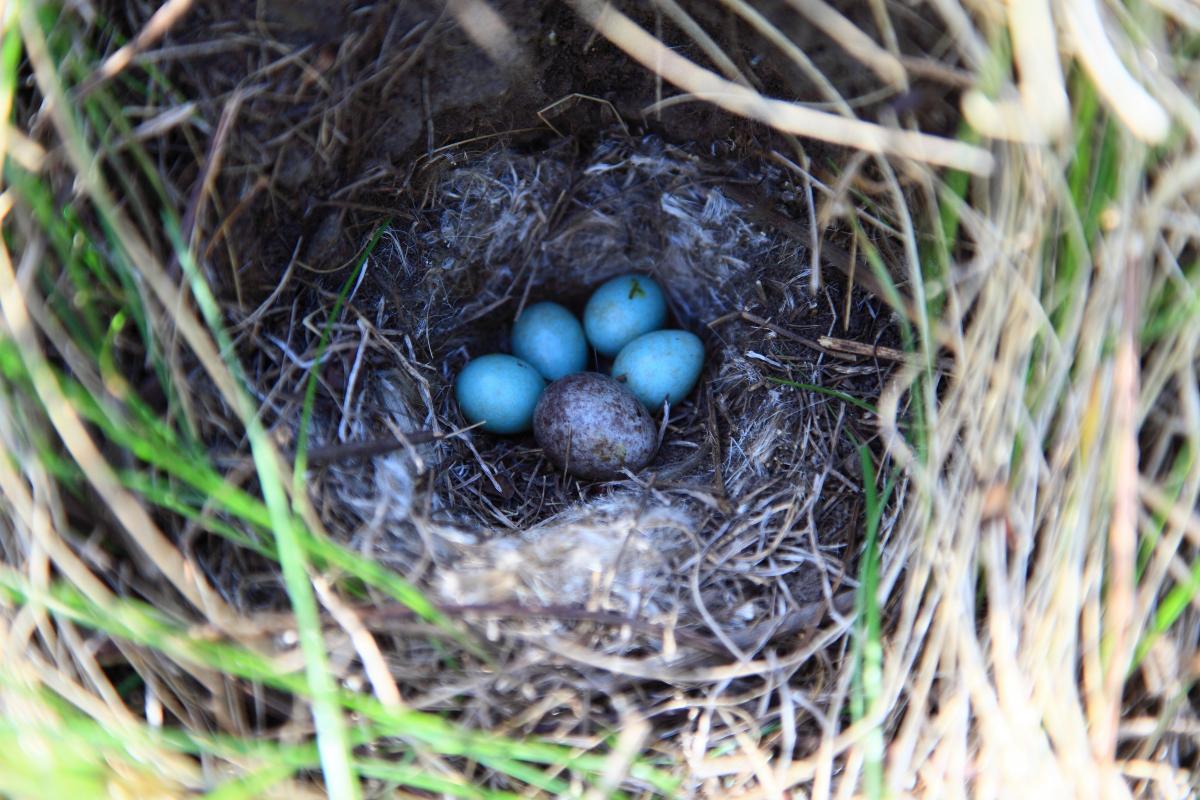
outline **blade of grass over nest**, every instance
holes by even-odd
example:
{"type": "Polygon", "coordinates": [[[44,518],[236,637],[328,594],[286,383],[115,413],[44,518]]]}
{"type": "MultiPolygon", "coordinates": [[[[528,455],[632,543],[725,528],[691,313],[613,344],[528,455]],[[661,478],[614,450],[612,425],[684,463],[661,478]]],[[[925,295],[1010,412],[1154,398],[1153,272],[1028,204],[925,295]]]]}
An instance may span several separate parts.
{"type": "MultiPolygon", "coordinates": [[[[885,300],[896,311],[902,348],[919,359],[915,373],[907,389],[908,395],[924,400],[910,404],[908,421],[910,432],[906,438],[915,449],[919,462],[925,463],[928,453],[927,429],[933,402],[931,388],[935,382],[935,350],[937,346],[926,327],[930,317],[928,308],[920,308],[907,302],[898,290],[893,277],[878,249],[862,227],[856,216],[850,215],[852,229],[859,243],[859,248],[875,276],[885,300]],[[925,322],[926,326],[920,329],[914,328],[914,322],[925,322]]],[[[921,292],[921,296],[929,297],[926,292],[921,292]]],[[[923,280],[923,275],[916,278],[923,280]]]]}
{"type": "MultiPolygon", "coordinates": [[[[77,782],[81,786],[93,779],[110,786],[116,772],[128,779],[139,775],[136,785],[144,792],[150,782],[160,782],[166,795],[201,788],[195,775],[174,775],[161,769],[162,764],[180,754],[212,758],[236,764],[262,764],[235,778],[222,782],[204,796],[221,800],[253,800],[306,770],[319,767],[319,750],[314,744],[285,744],[254,738],[201,734],[141,725],[131,729],[126,725],[117,730],[106,727],[45,688],[16,686],[17,677],[9,675],[0,679],[8,690],[18,692],[32,706],[42,710],[48,722],[12,721],[0,724],[0,744],[12,739],[13,747],[0,748],[0,789],[18,797],[90,797],[94,794],[73,795],[61,793],[77,782]],[[54,754],[50,758],[28,759],[28,744],[32,738],[54,754]],[[154,758],[159,771],[154,775],[146,767],[146,758],[154,758]],[[114,768],[113,758],[120,759],[120,767],[114,768]]],[[[355,774],[389,780],[400,786],[466,798],[513,798],[517,795],[484,791],[448,776],[433,775],[414,767],[369,760],[354,761],[355,774]]],[[[370,740],[361,732],[354,743],[365,744],[370,740]]]]}
{"type": "MultiPolygon", "coordinates": [[[[275,660],[238,644],[197,636],[191,628],[169,619],[150,605],[121,597],[103,606],[89,600],[69,584],[55,583],[46,589],[32,585],[25,575],[0,565],[0,597],[13,604],[37,603],[55,614],[92,629],[155,650],[180,661],[214,669],[312,700],[308,678],[283,669],[275,660]]],[[[580,752],[576,748],[537,740],[510,739],[483,731],[473,731],[456,725],[435,714],[384,705],[371,696],[335,688],[335,701],[346,711],[360,715],[363,721],[347,739],[356,743],[390,738],[419,743],[442,755],[467,757],[480,763],[492,762],[498,769],[508,761],[519,762],[522,771],[533,765],[575,770],[592,779],[603,774],[609,763],[607,756],[580,752]]],[[[676,778],[640,760],[632,765],[628,774],[663,795],[671,795],[679,784],[676,778]]],[[[537,780],[554,780],[546,775],[537,780]]]]}
{"type": "MultiPolygon", "coordinates": [[[[294,765],[280,760],[257,769],[251,769],[245,774],[227,781],[204,795],[205,800],[256,800],[267,795],[269,791],[290,778],[298,771],[310,764],[294,765]]],[[[315,756],[311,763],[316,764],[318,760],[315,756]]]]}
{"type": "MultiPolygon", "coordinates": [[[[193,454],[179,453],[172,458],[173,448],[162,449],[131,434],[121,420],[107,420],[106,433],[139,453],[139,457],[169,468],[195,485],[223,500],[236,513],[244,518],[256,516],[258,524],[271,528],[270,508],[264,508],[248,495],[227,484],[222,477],[207,465],[196,460],[193,454]]],[[[306,531],[300,530],[298,534],[307,545],[323,549],[330,562],[350,568],[401,601],[412,606],[414,610],[455,634],[461,641],[466,637],[437,611],[412,587],[366,559],[326,543],[320,543],[306,531]]],[[[56,74],[43,55],[39,76],[49,94],[65,98],[54,107],[62,113],[58,120],[64,137],[72,145],[68,150],[82,167],[94,161],[81,131],[65,105],[66,100],[56,74]]],[[[131,276],[136,272],[123,255],[143,246],[124,239],[118,232],[129,228],[121,224],[104,188],[98,185],[93,187],[97,209],[110,224],[106,227],[112,237],[112,251],[119,259],[120,275],[131,276]]],[[[224,386],[223,393],[237,406],[245,399],[229,371],[210,373],[224,386]]],[[[143,336],[151,343],[150,326],[142,327],[143,336]]],[[[36,27],[30,27],[34,42],[40,42],[36,27]]],[[[171,393],[170,382],[163,380],[165,388],[171,393]]],[[[188,340],[194,344],[204,344],[193,337],[188,340]]],[[[84,391],[78,399],[88,400],[84,391]]],[[[220,364],[207,364],[210,370],[220,364]]],[[[92,419],[107,418],[106,413],[92,419]]],[[[479,649],[468,641],[466,645],[479,649]]]]}
{"type": "Polygon", "coordinates": [[[15,128],[12,124],[13,103],[19,78],[18,74],[23,48],[19,27],[14,22],[11,12],[0,16],[0,23],[3,27],[3,36],[0,42],[0,154],[7,163],[9,156],[9,150],[15,128]]]}
{"type": "MultiPolygon", "coordinates": [[[[59,209],[48,186],[35,176],[10,161],[5,166],[4,181],[12,192],[29,206],[48,240],[52,250],[64,265],[71,284],[79,288],[97,283],[107,296],[119,295],[119,285],[106,268],[88,237],[79,237],[80,228],[76,214],[72,208],[59,209]]],[[[59,286],[44,286],[47,304],[73,335],[74,341],[88,353],[103,338],[104,326],[95,302],[72,303],[59,286]]],[[[43,274],[38,276],[44,284],[50,282],[50,275],[43,274]]]]}
{"type": "MultiPolygon", "coordinates": [[[[126,449],[139,459],[187,483],[232,515],[263,528],[270,528],[270,512],[260,501],[227,481],[208,463],[196,458],[195,454],[183,449],[157,426],[144,424],[136,415],[127,417],[99,402],[78,382],[56,372],[63,394],[82,417],[100,429],[110,441],[126,449]]],[[[8,377],[15,377],[10,370],[8,377]]]]}
{"type": "MultiPolygon", "coordinates": [[[[226,480],[213,466],[179,445],[155,427],[139,427],[141,420],[118,416],[97,401],[77,382],[58,374],[63,393],[87,421],[99,427],[109,440],[126,449],[139,459],[186,483],[210,504],[266,533],[272,530],[271,511],[262,501],[226,480]]],[[[383,565],[340,544],[314,534],[297,519],[297,534],[314,566],[321,569],[335,568],[355,577],[408,607],[422,618],[440,627],[460,645],[485,658],[487,654],[413,585],[383,565]]],[[[117,473],[126,487],[138,492],[148,501],[194,518],[199,514],[199,504],[190,503],[174,490],[165,490],[154,476],[125,468],[117,473]]],[[[211,531],[274,559],[278,550],[216,520],[205,520],[202,524],[211,531]]],[[[0,368],[10,380],[22,380],[25,374],[15,350],[10,350],[14,358],[0,360],[0,368]]]]}
{"type": "MultiPolygon", "coordinates": [[[[95,241],[81,218],[80,210],[71,205],[61,210],[43,181],[9,164],[5,177],[19,187],[21,196],[35,208],[38,219],[67,268],[69,281],[47,286],[47,299],[60,312],[58,316],[69,329],[78,330],[76,318],[103,316],[106,309],[98,302],[81,302],[81,298],[112,300],[136,323],[149,361],[167,398],[168,417],[186,408],[186,395],[181,395],[171,375],[169,362],[158,340],[129,251],[114,225],[103,226],[107,241],[95,241]],[[64,288],[72,287],[74,297],[63,297],[64,288]],[[105,290],[98,294],[95,280],[105,290]],[[103,253],[101,244],[109,244],[103,253]]],[[[92,121],[91,127],[101,139],[101,152],[121,186],[123,195],[131,205],[143,230],[157,231],[157,222],[143,198],[142,186],[149,187],[156,201],[167,207],[171,202],[157,166],[138,140],[129,138],[132,131],[124,106],[105,91],[91,93],[78,106],[80,118],[92,121]],[[120,153],[113,152],[106,144],[113,129],[129,140],[120,153]],[[126,153],[132,158],[132,166],[121,162],[126,153]]],[[[83,40],[79,40],[65,24],[51,30],[47,45],[63,80],[81,80],[96,59],[83,40]]],[[[97,333],[91,336],[74,336],[74,343],[86,352],[104,337],[97,333]]],[[[184,436],[195,438],[189,413],[182,416],[184,436]]],[[[132,92],[150,106],[145,85],[132,85],[132,92]]],[[[38,275],[44,280],[51,281],[49,270],[38,275]]]]}
{"type": "MultiPolygon", "coordinates": [[[[869,447],[864,444],[859,446],[859,453],[865,497],[866,533],[860,568],[860,583],[856,603],[857,620],[854,652],[855,668],[851,709],[854,720],[859,721],[876,712],[876,704],[882,695],[883,659],[881,611],[878,597],[881,557],[878,539],[881,521],[893,486],[891,478],[887,482],[881,494],[876,487],[876,475],[869,447]]],[[[863,745],[865,795],[870,798],[881,798],[884,794],[883,778],[884,740],[883,724],[881,720],[868,731],[863,745]]]]}
{"type": "Polygon", "coordinates": [[[1135,648],[1130,664],[1130,673],[1140,665],[1158,638],[1174,627],[1185,611],[1195,603],[1200,594],[1200,558],[1196,558],[1190,566],[1187,579],[1178,583],[1172,588],[1158,605],[1152,618],[1149,630],[1145,632],[1135,648]]]}
{"type": "Polygon", "coordinates": [[[509,775],[522,781],[532,787],[536,787],[555,797],[561,797],[568,793],[570,785],[567,781],[553,776],[537,768],[506,758],[493,756],[481,759],[481,764],[500,773],[509,775]]]}
{"type": "MultiPolygon", "coordinates": [[[[1152,523],[1142,542],[1144,552],[1139,559],[1138,577],[1141,582],[1144,561],[1157,554],[1162,545],[1162,534],[1169,521],[1175,527],[1186,528],[1190,525],[1200,529],[1186,497],[1189,483],[1194,479],[1193,472],[1197,464],[1195,443],[1191,441],[1183,441],[1162,489],[1144,488],[1142,494],[1150,501],[1146,504],[1153,510],[1152,523]]],[[[1138,668],[1160,637],[1168,633],[1200,596],[1200,558],[1195,558],[1185,572],[1176,575],[1177,581],[1155,605],[1148,624],[1134,650],[1129,669],[1130,675],[1138,668]]]]}
{"type": "MultiPolygon", "coordinates": [[[[938,189],[936,223],[933,227],[932,241],[925,249],[933,254],[931,259],[923,260],[923,265],[933,261],[937,271],[930,276],[945,282],[950,274],[955,245],[958,241],[962,210],[967,206],[967,192],[970,186],[971,174],[958,170],[948,170],[942,177],[938,189]]],[[[931,292],[929,297],[931,317],[937,318],[945,298],[944,292],[935,294],[931,292]]],[[[978,134],[964,124],[959,127],[958,138],[977,145],[980,140],[978,134]]]]}
{"type": "Polygon", "coordinates": [[[878,410],[874,405],[841,391],[813,384],[799,382],[767,375],[767,380],[776,384],[818,393],[835,398],[872,414],[878,416],[878,410]]]}
{"type": "Polygon", "coordinates": [[[1115,199],[1121,154],[1116,127],[1102,111],[1092,84],[1080,75],[1073,82],[1076,134],[1072,161],[1067,176],[1071,202],[1063,206],[1064,222],[1059,253],[1048,252],[1048,269],[1054,280],[1053,291],[1046,308],[1060,335],[1077,315],[1076,298],[1086,291],[1092,268],[1092,253],[1101,231],[1101,217],[1115,199]]]}
{"type": "Polygon", "coordinates": [[[849,220],[859,243],[859,248],[875,276],[883,293],[883,298],[897,313],[901,326],[903,349],[909,352],[916,352],[917,340],[912,324],[912,319],[915,315],[897,288],[893,277],[877,248],[861,225],[856,216],[850,215],[849,220]]]}
{"type": "Polygon", "coordinates": [[[114,791],[136,791],[169,796],[186,790],[155,774],[155,770],[126,753],[127,744],[118,740],[104,743],[89,734],[99,727],[80,714],[64,719],[54,712],[39,707],[31,701],[26,706],[27,711],[37,710],[54,718],[54,724],[38,723],[30,720],[0,724],[0,794],[14,798],[110,797],[114,791]],[[32,749],[37,751],[36,759],[28,756],[32,749]]]}
{"type": "Polygon", "coordinates": [[[342,310],[365,267],[391,222],[389,217],[377,226],[351,273],[343,284],[322,330],[306,385],[297,439],[293,473],[294,483],[293,488],[294,496],[302,496],[304,492],[304,477],[307,470],[307,460],[310,431],[320,371],[330,340],[333,328],[340,318],[342,310]]]}
{"type": "Polygon", "coordinates": [[[71,457],[80,465],[89,482],[111,510],[132,539],[189,602],[222,623],[237,616],[199,575],[188,566],[184,558],[138,501],[126,491],[77,413],[66,400],[43,351],[23,295],[17,288],[16,275],[6,249],[0,247],[0,280],[6,285],[0,300],[9,332],[19,348],[34,390],[71,457]]]}
{"type": "Polygon", "coordinates": [[[16,661],[0,678],[0,686],[10,707],[24,707],[27,715],[0,722],[0,743],[14,738],[14,747],[0,747],[0,789],[19,797],[67,797],[56,788],[64,776],[83,777],[85,773],[127,786],[136,796],[146,796],[150,784],[158,784],[164,797],[192,793],[202,788],[205,782],[193,757],[198,756],[231,763],[266,762],[289,769],[274,784],[318,763],[313,745],[290,745],[218,734],[195,733],[137,722],[121,708],[114,714],[71,677],[57,670],[53,664],[38,659],[16,661]],[[14,781],[24,780],[40,782],[40,790],[29,791],[14,787],[14,781]],[[31,740],[38,743],[44,757],[29,758],[31,740]]]}
{"type": "Polygon", "coordinates": [[[1200,317],[1200,260],[1194,260],[1188,265],[1182,268],[1182,281],[1173,281],[1165,283],[1161,290],[1152,298],[1149,311],[1140,334],[1140,339],[1150,345],[1156,344],[1172,335],[1177,335],[1186,324],[1200,317]]]}
{"type": "Polygon", "coordinates": [[[947,166],[978,174],[988,174],[995,167],[991,152],[956,141],[905,130],[898,130],[810,109],[796,104],[767,97],[698,66],[669,48],[604,0],[571,0],[572,7],[600,33],[645,67],[685,91],[738,115],[758,120],[783,132],[801,135],[874,153],[895,155],[942,166],[947,166]]]}
{"type": "MultiPolygon", "coordinates": [[[[320,372],[333,330],[353,289],[357,285],[368,261],[392,222],[389,217],[377,226],[352,271],[343,284],[322,330],[313,363],[307,379],[299,427],[293,471],[293,507],[298,515],[301,511],[299,505],[306,498],[305,478],[307,470],[310,431],[320,372]]],[[[372,568],[372,562],[366,559],[355,559],[355,564],[348,569],[361,578],[365,569],[369,569],[373,578],[372,583],[386,582],[391,595],[426,620],[437,625],[452,635],[457,642],[476,655],[487,660],[487,654],[444,614],[433,605],[418,588],[389,570],[372,568]]],[[[346,559],[341,557],[351,553],[334,545],[322,547],[318,537],[309,532],[309,548],[318,547],[329,560],[346,568],[346,559]]]]}
{"type": "Polygon", "coordinates": [[[166,224],[185,275],[188,279],[198,306],[239,385],[238,399],[261,489],[269,514],[284,580],[295,618],[313,705],[312,711],[326,784],[331,797],[341,800],[352,800],[360,796],[360,787],[350,765],[350,750],[345,722],[336,698],[336,685],[331,671],[315,593],[308,572],[308,562],[296,519],[292,514],[275,450],[256,410],[241,387],[245,382],[232,343],[224,329],[216,300],[192,258],[174,221],[167,218],[166,224]]]}
{"type": "MultiPolygon", "coordinates": [[[[225,782],[213,791],[206,794],[206,800],[254,800],[262,796],[265,791],[293,778],[299,772],[319,766],[319,754],[315,746],[265,744],[255,747],[243,747],[248,752],[243,756],[235,750],[241,741],[216,749],[218,755],[251,757],[265,765],[247,774],[225,782]]],[[[481,789],[451,775],[438,775],[411,764],[356,758],[352,765],[357,776],[393,783],[393,789],[405,788],[437,793],[442,796],[464,798],[468,800],[516,800],[520,795],[481,789]]],[[[366,744],[369,740],[360,734],[355,744],[366,744]]]]}
{"type": "Polygon", "coordinates": [[[221,536],[231,542],[268,558],[275,558],[275,549],[205,511],[204,496],[197,494],[185,494],[172,482],[157,480],[154,476],[134,470],[121,470],[120,474],[124,485],[161,508],[172,511],[193,522],[203,529],[221,536]]]}

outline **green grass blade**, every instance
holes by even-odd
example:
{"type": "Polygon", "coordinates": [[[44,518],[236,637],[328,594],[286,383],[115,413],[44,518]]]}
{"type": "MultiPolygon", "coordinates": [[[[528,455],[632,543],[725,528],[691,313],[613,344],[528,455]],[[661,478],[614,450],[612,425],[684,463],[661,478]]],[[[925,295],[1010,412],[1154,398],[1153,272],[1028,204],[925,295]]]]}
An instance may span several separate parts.
{"type": "Polygon", "coordinates": [[[217,302],[183,242],[172,220],[166,220],[167,226],[184,272],[202,314],[239,385],[238,400],[260,485],[269,514],[285,585],[294,613],[313,706],[312,711],[327,790],[334,800],[355,800],[362,794],[350,765],[350,749],[342,710],[337,702],[337,688],[331,672],[315,594],[308,572],[307,558],[287,496],[274,449],[256,411],[241,388],[244,380],[232,343],[224,330],[217,302]]]}
{"type": "Polygon", "coordinates": [[[304,476],[307,471],[307,460],[311,423],[320,371],[331,337],[333,327],[337,321],[353,287],[357,282],[368,260],[391,223],[389,217],[377,227],[352,272],[341,288],[322,330],[315,357],[307,379],[297,442],[293,473],[294,483],[293,491],[296,496],[301,496],[304,491],[304,476]]]}
{"type": "MultiPolygon", "coordinates": [[[[881,494],[876,489],[876,476],[869,448],[865,444],[858,447],[865,495],[866,534],[860,570],[860,584],[856,600],[857,616],[855,653],[856,663],[851,711],[856,721],[865,718],[873,712],[882,693],[883,659],[882,636],[882,612],[878,600],[880,561],[879,529],[893,484],[890,478],[881,494]]],[[[884,742],[882,725],[875,725],[867,735],[864,745],[864,792],[866,797],[876,800],[884,796],[883,774],[884,742]]]]}
{"type": "Polygon", "coordinates": [[[808,383],[798,382],[772,376],[766,376],[767,380],[776,384],[822,394],[835,398],[872,414],[878,416],[877,408],[869,403],[846,393],[830,388],[808,383]]]}
{"type": "MultiPolygon", "coordinates": [[[[161,612],[141,602],[125,598],[112,607],[96,608],[73,587],[58,582],[48,589],[32,586],[26,576],[0,564],[0,597],[13,604],[37,603],[51,612],[84,626],[156,650],[182,662],[208,668],[310,699],[312,691],[305,675],[282,672],[273,659],[234,643],[196,638],[188,626],[165,617],[161,612]]],[[[586,775],[599,776],[608,765],[605,755],[576,752],[572,747],[536,740],[511,739],[461,728],[435,714],[386,706],[371,696],[338,688],[335,695],[341,707],[360,716],[364,721],[355,731],[355,741],[385,737],[421,743],[441,755],[467,757],[479,762],[512,760],[578,770],[586,775]]],[[[629,775],[664,795],[672,794],[680,782],[674,777],[641,761],[632,765],[629,775]]]]}

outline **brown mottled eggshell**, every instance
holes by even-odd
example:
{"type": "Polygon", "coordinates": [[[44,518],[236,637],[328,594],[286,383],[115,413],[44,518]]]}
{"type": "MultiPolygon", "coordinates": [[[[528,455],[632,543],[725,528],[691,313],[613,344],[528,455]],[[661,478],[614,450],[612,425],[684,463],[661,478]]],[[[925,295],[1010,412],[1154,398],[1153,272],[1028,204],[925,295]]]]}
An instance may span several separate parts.
{"type": "Polygon", "coordinates": [[[636,472],[652,460],[657,448],[657,434],[654,422],[644,407],[628,389],[614,379],[595,373],[576,373],[554,381],[544,391],[535,409],[533,426],[536,439],[550,460],[559,467],[581,478],[606,479],[622,477],[624,468],[636,472]]]}

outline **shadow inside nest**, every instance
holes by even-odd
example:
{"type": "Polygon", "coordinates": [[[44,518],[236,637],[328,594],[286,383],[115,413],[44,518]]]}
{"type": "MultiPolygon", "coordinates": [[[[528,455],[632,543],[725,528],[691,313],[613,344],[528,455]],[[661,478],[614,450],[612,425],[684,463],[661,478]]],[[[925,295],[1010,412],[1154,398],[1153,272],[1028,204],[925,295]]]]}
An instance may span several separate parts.
{"type": "MultiPolygon", "coordinates": [[[[808,214],[803,194],[772,164],[723,161],[700,150],[614,132],[591,145],[564,138],[544,149],[446,150],[415,169],[410,209],[398,213],[369,256],[323,365],[325,392],[313,421],[316,462],[309,487],[329,529],[413,580],[434,588],[444,607],[464,611],[503,608],[544,609],[542,633],[565,629],[580,619],[569,607],[640,624],[644,653],[662,649],[661,633],[669,624],[679,645],[746,656],[830,607],[844,612],[853,582],[845,558],[853,552],[862,515],[856,444],[871,438],[861,411],[836,398],[778,383],[814,384],[858,396],[878,396],[884,378],[879,363],[833,359],[814,343],[830,334],[875,345],[892,341],[889,320],[873,298],[826,279],[811,293],[811,253],[788,220],[808,214]],[[579,312],[589,292],[606,278],[629,271],[647,271],[663,285],[674,324],[701,335],[708,351],[705,370],[693,395],[671,411],[660,453],[645,470],[619,481],[596,483],[565,476],[547,461],[531,436],[499,437],[466,428],[453,399],[453,378],[471,357],[507,349],[508,329],[520,306],[551,299],[579,312]]],[[[312,344],[287,339],[313,333],[296,328],[276,340],[299,353],[312,344]]],[[[328,312],[329,294],[313,293],[315,319],[328,312]]],[[[600,359],[589,367],[603,373],[611,365],[600,359]]]]}

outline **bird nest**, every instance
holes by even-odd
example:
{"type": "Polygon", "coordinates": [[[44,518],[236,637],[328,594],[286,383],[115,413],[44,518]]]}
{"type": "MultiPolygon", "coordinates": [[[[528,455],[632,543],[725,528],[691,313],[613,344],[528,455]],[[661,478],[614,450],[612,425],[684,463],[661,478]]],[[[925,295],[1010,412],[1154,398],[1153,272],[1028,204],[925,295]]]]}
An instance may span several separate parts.
{"type": "MultiPolygon", "coordinates": [[[[855,238],[826,219],[821,240],[814,236],[818,201],[839,192],[787,156],[787,142],[717,112],[682,106],[636,121],[594,96],[569,95],[547,106],[507,104],[464,79],[481,56],[450,31],[412,23],[444,64],[438,81],[400,80],[428,116],[418,125],[356,95],[308,111],[362,132],[353,147],[333,137],[324,153],[270,115],[270,97],[246,96],[245,122],[226,144],[230,158],[271,163],[270,172],[233,182],[240,200],[226,199],[228,248],[211,253],[255,268],[216,276],[263,421],[286,448],[308,443],[308,500],[328,535],[422,588],[442,614],[480,630],[501,646],[503,670],[447,672],[437,650],[400,632],[426,629],[414,613],[379,597],[359,612],[378,639],[405,700],[417,708],[455,709],[476,723],[521,714],[523,731],[540,730],[568,703],[578,729],[594,733],[617,721],[603,697],[626,686],[669,705],[674,692],[726,679],[718,665],[741,662],[741,677],[787,673],[820,694],[836,683],[849,630],[864,524],[862,449],[875,446],[869,399],[879,395],[896,352],[892,316],[874,292],[870,266],[849,251],[855,238]],[[530,436],[500,437],[469,428],[453,401],[453,379],[470,358],[506,349],[511,322],[525,304],[552,299],[580,312],[589,293],[608,277],[633,271],[651,274],[665,290],[673,325],[699,334],[708,354],[698,388],[664,420],[660,452],[644,470],[612,482],[581,481],[555,469],[530,436]],[[477,117],[463,113],[453,86],[483,94],[477,117]],[[560,702],[523,712],[530,686],[560,702]]],[[[250,611],[287,607],[283,577],[274,563],[210,536],[194,552],[232,606],[250,611]]],[[[216,442],[236,426],[215,394],[207,427],[216,442]]],[[[581,78],[632,68],[613,50],[597,56],[581,78]]],[[[590,29],[568,14],[552,29],[582,47],[590,29]]],[[[364,62],[340,77],[349,86],[371,86],[379,66],[364,62]]],[[[866,233],[886,259],[891,245],[887,222],[866,233]]],[[[644,99],[644,72],[627,94],[644,99]]]]}
{"type": "MultiPolygon", "coordinates": [[[[554,137],[544,148],[517,148],[501,139],[485,147],[449,146],[414,166],[410,190],[365,246],[349,284],[345,313],[333,318],[337,286],[312,288],[286,300],[287,313],[255,312],[284,324],[262,329],[256,345],[256,386],[263,399],[298,395],[324,323],[333,325],[328,349],[319,364],[321,388],[311,421],[310,497],[331,534],[435,593],[444,612],[489,624],[494,633],[568,645],[577,656],[621,652],[660,659],[659,681],[708,659],[749,658],[850,605],[853,554],[862,518],[858,444],[872,437],[861,410],[838,397],[878,394],[882,367],[829,356],[821,337],[887,344],[890,325],[873,298],[811,275],[813,257],[785,210],[803,208],[803,191],[776,164],[711,156],[711,143],[673,143],[610,126],[587,143],[576,137],[554,137]],[[696,392],[666,417],[661,451],[647,468],[620,481],[581,481],[555,470],[530,436],[498,437],[468,427],[453,401],[452,380],[469,358],[504,349],[511,321],[528,302],[550,298],[579,310],[591,289],[609,277],[632,270],[652,274],[665,289],[673,319],[707,341],[707,364],[696,392]]],[[[298,436],[303,406],[290,403],[273,424],[298,436]]],[[[229,574],[228,591],[236,596],[241,577],[229,574]]]]}

